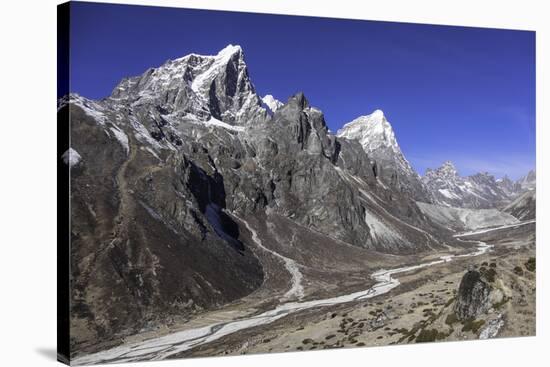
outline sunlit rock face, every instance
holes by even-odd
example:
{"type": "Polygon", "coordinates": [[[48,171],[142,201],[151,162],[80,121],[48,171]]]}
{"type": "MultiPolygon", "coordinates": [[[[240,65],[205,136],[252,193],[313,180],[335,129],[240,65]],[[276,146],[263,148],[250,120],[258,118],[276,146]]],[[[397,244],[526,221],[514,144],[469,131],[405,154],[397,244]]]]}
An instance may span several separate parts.
{"type": "Polygon", "coordinates": [[[490,303],[489,300],[489,296],[491,292],[491,286],[481,275],[477,270],[469,270],[463,277],[460,284],[454,309],[456,315],[461,320],[473,319],[487,311],[490,303]]]}

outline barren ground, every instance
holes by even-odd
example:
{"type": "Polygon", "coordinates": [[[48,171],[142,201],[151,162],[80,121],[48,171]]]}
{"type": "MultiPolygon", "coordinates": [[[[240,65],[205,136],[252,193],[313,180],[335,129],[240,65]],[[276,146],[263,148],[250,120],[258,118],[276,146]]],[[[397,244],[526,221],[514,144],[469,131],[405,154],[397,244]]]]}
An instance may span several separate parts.
{"type": "Polygon", "coordinates": [[[468,239],[479,239],[494,245],[493,251],[474,258],[466,258],[416,271],[399,277],[402,284],[389,293],[370,300],[308,310],[288,316],[271,324],[242,331],[188,351],[176,357],[188,357],[276,352],[362,346],[374,346],[427,341],[449,341],[478,339],[480,334],[493,320],[502,319],[503,323],[496,337],[527,336],[535,335],[536,322],[535,273],[526,269],[525,264],[530,257],[535,257],[534,225],[527,228],[506,231],[505,236],[500,233],[493,233],[468,239]],[[471,324],[453,320],[451,315],[456,293],[462,277],[469,266],[478,268],[492,266],[497,273],[493,288],[503,293],[502,302],[471,324]],[[517,274],[516,267],[522,268],[523,273],[517,274]],[[496,237],[506,237],[498,241],[496,237]]]}

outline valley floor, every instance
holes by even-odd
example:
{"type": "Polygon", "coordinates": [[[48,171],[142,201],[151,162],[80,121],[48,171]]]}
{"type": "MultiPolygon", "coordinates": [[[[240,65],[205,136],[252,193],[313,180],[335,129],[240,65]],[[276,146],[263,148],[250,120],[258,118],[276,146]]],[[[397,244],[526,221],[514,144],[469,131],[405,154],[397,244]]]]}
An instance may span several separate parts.
{"type": "Polygon", "coordinates": [[[494,246],[491,251],[478,257],[468,258],[422,269],[399,277],[401,285],[390,292],[370,300],[317,309],[312,309],[285,318],[268,325],[231,335],[210,344],[204,345],[180,355],[188,357],[310,350],[360,346],[377,346],[417,342],[468,340],[493,337],[532,336],[536,333],[536,318],[535,273],[528,270],[524,266],[529,258],[535,257],[534,238],[528,238],[534,231],[534,225],[530,225],[529,231],[499,232],[505,240],[487,239],[494,246]],[[502,291],[504,297],[497,308],[490,309],[488,313],[471,322],[462,323],[452,317],[452,310],[459,284],[469,265],[478,268],[492,263],[496,264],[496,277],[494,288],[502,291]]]}
{"type": "MultiPolygon", "coordinates": [[[[267,310],[275,310],[277,303],[276,298],[266,296],[271,292],[288,297],[288,287],[296,289],[296,273],[288,280],[281,264],[271,264],[265,284],[260,289],[241,300],[216,311],[208,312],[178,326],[150,331],[127,339],[120,348],[125,351],[123,357],[115,349],[75,360],[76,364],[125,361],[154,358],[156,350],[164,350],[158,354],[159,359],[170,358],[261,353],[362,346],[374,346],[440,340],[462,340],[501,336],[526,336],[535,334],[535,274],[524,267],[528,259],[535,256],[534,223],[503,229],[467,236],[468,241],[483,241],[493,246],[490,251],[475,257],[455,258],[451,261],[399,274],[400,285],[386,293],[369,299],[309,308],[284,315],[266,324],[251,322],[244,329],[209,340],[201,338],[239,320],[248,322],[267,310]],[[452,317],[452,309],[460,281],[468,267],[491,266],[497,270],[493,287],[504,295],[498,306],[473,322],[461,323],[452,317]],[[168,341],[181,346],[184,342],[177,343],[177,334],[184,335],[186,342],[202,340],[191,348],[174,349],[172,353],[165,353],[168,341]],[[196,333],[196,338],[189,338],[192,333],[196,333]]],[[[297,277],[312,291],[300,296],[301,303],[370,288],[373,284],[372,269],[361,275],[351,276],[348,283],[345,276],[335,282],[340,287],[322,292],[322,284],[315,284],[316,277],[308,272],[309,267],[304,264],[296,263],[288,270],[303,271],[304,279],[297,277]],[[362,277],[364,284],[357,284],[362,277]]],[[[436,260],[446,254],[438,253],[422,258],[410,257],[409,261],[420,264],[436,260]]],[[[395,268],[404,261],[403,257],[390,257],[383,264],[389,268],[395,268]]],[[[257,255],[274,258],[265,249],[257,248],[257,255]]]]}

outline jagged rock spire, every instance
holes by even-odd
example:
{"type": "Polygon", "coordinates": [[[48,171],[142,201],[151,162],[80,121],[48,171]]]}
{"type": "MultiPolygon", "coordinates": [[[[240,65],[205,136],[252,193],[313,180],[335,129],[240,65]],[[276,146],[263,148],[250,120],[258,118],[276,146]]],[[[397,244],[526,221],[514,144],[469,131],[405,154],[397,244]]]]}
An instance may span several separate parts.
{"type": "Polygon", "coordinates": [[[257,116],[266,114],[266,110],[261,106],[261,101],[250,79],[242,48],[237,45],[228,45],[215,55],[206,55],[190,54],[175,60],[170,60],[158,68],[150,68],[142,75],[124,79],[114,89],[110,98],[114,100],[126,100],[132,103],[153,103],[159,106],[168,113],[189,113],[205,119],[212,117],[231,124],[244,124],[254,120],[257,116]]]}

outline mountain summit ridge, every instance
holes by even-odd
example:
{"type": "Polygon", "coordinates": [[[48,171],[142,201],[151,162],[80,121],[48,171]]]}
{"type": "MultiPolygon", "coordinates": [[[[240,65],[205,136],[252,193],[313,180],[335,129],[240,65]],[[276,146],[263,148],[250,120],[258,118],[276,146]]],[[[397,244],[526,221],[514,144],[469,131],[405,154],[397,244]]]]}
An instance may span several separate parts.
{"type": "Polygon", "coordinates": [[[345,124],[337,133],[338,137],[357,140],[362,146],[366,153],[374,160],[373,166],[378,176],[387,184],[394,187],[400,191],[405,192],[418,200],[425,201],[431,201],[430,196],[423,184],[418,174],[405,157],[398,143],[392,126],[381,109],[376,109],[371,114],[358,117],[350,122],[345,124]]]}
{"type": "Polygon", "coordinates": [[[337,131],[337,136],[353,139],[357,139],[366,149],[367,153],[371,152],[380,147],[387,147],[397,154],[402,154],[401,150],[397,142],[393,128],[387,119],[383,111],[379,109],[375,109],[371,114],[360,116],[349,122],[343,125],[343,127],[337,131]]]}
{"type": "Polygon", "coordinates": [[[426,174],[422,178],[423,182],[428,188],[433,196],[434,203],[446,206],[470,208],[479,208],[484,209],[500,207],[523,193],[529,185],[530,180],[526,177],[515,182],[511,180],[506,176],[500,179],[495,179],[495,177],[487,172],[481,172],[467,176],[461,176],[454,164],[450,161],[445,161],[439,168],[426,170],[426,174]]]}
{"type": "MultiPolygon", "coordinates": [[[[229,44],[214,55],[202,55],[193,53],[168,61],[156,68],[149,68],[143,74],[121,80],[106,100],[106,104],[113,106],[130,105],[140,114],[145,112],[154,123],[151,135],[162,144],[161,138],[166,135],[176,143],[181,142],[174,129],[168,133],[164,130],[171,129],[169,122],[187,120],[214,126],[220,126],[235,131],[242,131],[247,126],[260,124],[271,119],[286,105],[268,94],[261,98],[257,93],[249,75],[242,46],[229,44]],[[155,106],[154,110],[149,109],[151,105],[155,106]]],[[[360,116],[342,126],[334,136],[358,141],[370,159],[369,165],[380,183],[406,194],[418,201],[447,205],[473,207],[492,207],[516,195],[519,190],[534,189],[533,179],[526,176],[523,183],[510,185],[506,180],[494,184],[490,178],[480,175],[474,175],[464,184],[452,162],[445,162],[442,167],[434,170],[428,169],[425,176],[421,177],[406,158],[398,143],[394,129],[383,110],[376,109],[369,114],[360,116]],[[442,174],[462,188],[450,190],[433,182],[441,182],[442,174]],[[474,194],[468,192],[475,184],[485,184],[489,187],[476,189],[474,194]],[[488,194],[489,198],[462,199],[463,195],[483,196],[488,194]]],[[[77,95],[73,100],[102,121],[105,106],[77,95]]],[[[143,130],[142,138],[150,139],[143,130]]],[[[329,130],[327,137],[333,134],[329,130]]]]}
{"type": "MultiPolygon", "coordinates": [[[[270,98],[260,99],[251,81],[241,47],[230,45],[214,56],[188,55],[121,81],[108,99],[92,100],[72,93],[58,101],[58,126],[71,132],[70,146],[63,147],[59,161],[70,169],[71,205],[71,276],[75,283],[70,315],[79,327],[71,342],[84,346],[94,339],[110,342],[176,318],[181,319],[242,299],[264,286],[276,288],[274,302],[281,302],[287,291],[278,275],[303,270],[305,296],[309,297],[333,287],[336,293],[349,273],[363,288],[365,272],[384,254],[411,255],[458,246],[451,229],[424,215],[417,201],[432,201],[430,191],[402,154],[391,126],[381,109],[350,122],[336,136],[329,131],[322,111],[310,105],[303,92],[291,96],[286,103],[276,103],[267,110],[261,103],[273,102],[270,98]]],[[[448,167],[433,189],[445,189],[446,178],[453,176],[455,186],[467,184],[448,167]]],[[[519,202],[509,210],[523,214],[534,197],[519,202]]],[[[482,175],[470,181],[480,185],[488,179],[482,175]]],[[[458,197],[456,205],[465,204],[458,197]]],[[[263,290],[255,295],[263,298],[263,290]]]]}
{"type": "Polygon", "coordinates": [[[259,118],[265,118],[267,111],[262,106],[261,100],[257,93],[249,75],[242,48],[237,45],[229,45],[214,55],[206,55],[190,54],[173,60],[169,60],[157,68],[150,68],[140,75],[123,79],[114,89],[109,99],[115,102],[123,101],[128,104],[141,105],[145,103],[154,103],[168,113],[175,113],[179,115],[192,114],[206,121],[211,117],[226,123],[241,125],[259,118]]]}

